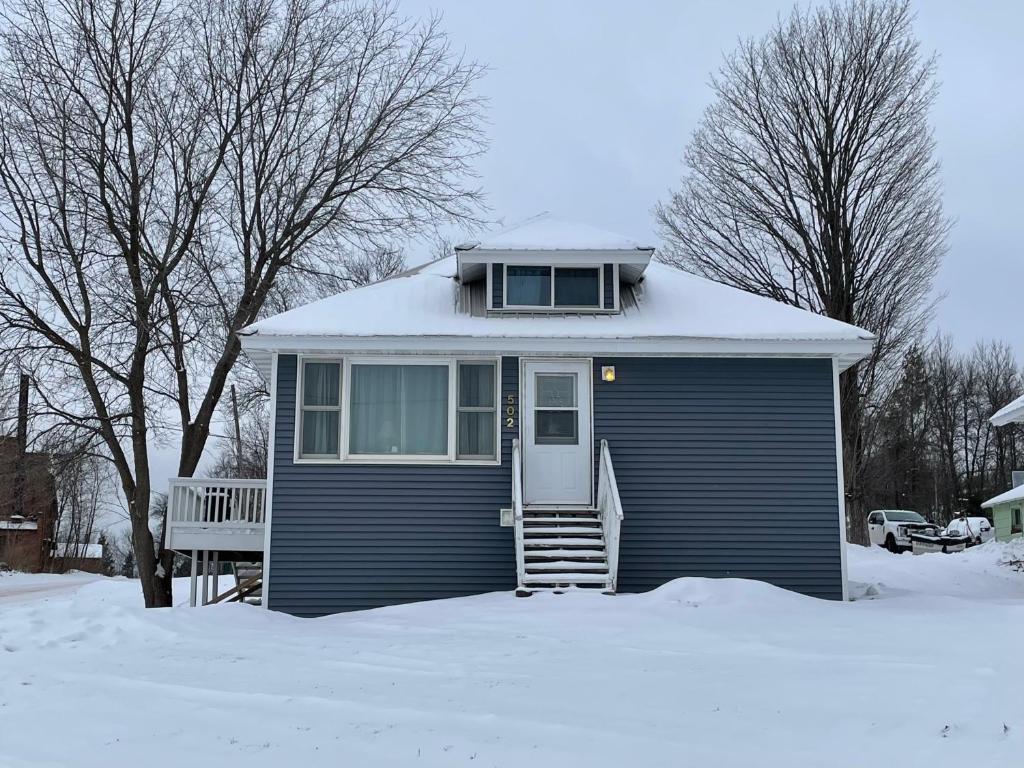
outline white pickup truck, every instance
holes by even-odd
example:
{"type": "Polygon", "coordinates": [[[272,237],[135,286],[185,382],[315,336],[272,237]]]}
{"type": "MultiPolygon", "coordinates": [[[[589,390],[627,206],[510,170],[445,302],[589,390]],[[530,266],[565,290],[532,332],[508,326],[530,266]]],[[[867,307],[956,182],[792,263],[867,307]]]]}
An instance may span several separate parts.
{"type": "Polygon", "coordinates": [[[941,527],[930,522],[917,512],[906,510],[874,510],[867,516],[869,540],[872,545],[882,546],[894,553],[898,553],[912,550],[911,534],[918,533],[937,535],[941,527]]]}

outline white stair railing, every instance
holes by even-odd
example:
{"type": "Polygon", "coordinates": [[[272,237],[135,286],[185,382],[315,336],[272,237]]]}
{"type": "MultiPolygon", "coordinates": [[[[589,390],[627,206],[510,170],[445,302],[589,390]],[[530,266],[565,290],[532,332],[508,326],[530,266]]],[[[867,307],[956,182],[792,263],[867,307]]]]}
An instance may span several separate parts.
{"type": "Polygon", "coordinates": [[[617,576],[621,522],[624,516],[607,440],[602,439],[600,445],[600,454],[597,505],[602,521],[605,542],[610,590],[614,592],[617,588],[617,576]]]}
{"type": "Polygon", "coordinates": [[[523,526],[523,502],[521,449],[519,439],[515,438],[512,442],[512,497],[517,581],[518,589],[523,590],[525,586],[525,548],[523,526]]]}

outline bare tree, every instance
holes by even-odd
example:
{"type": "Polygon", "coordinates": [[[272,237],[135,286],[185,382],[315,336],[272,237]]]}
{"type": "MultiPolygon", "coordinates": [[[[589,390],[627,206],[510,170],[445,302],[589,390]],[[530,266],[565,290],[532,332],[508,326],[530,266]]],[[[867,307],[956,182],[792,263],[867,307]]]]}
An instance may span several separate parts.
{"type": "Polygon", "coordinates": [[[75,443],[67,444],[54,440],[52,435],[44,442],[42,449],[51,456],[56,500],[55,538],[49,569],[58,573],[77,566],[86,555],[98,529],[111,486],[110,465],[102,456],[96,454],[88,444],[75,443]]]}
{"type": "Polygon", "coordinates": [[[852,504],[850,536],[864,541],[861,461],[863,454],[864,400],[876,389],[878,376],[895,376],[903,349],[921,335],[930,312],[932,277],[944,252],[948,223],[942,212],[939,173],[927,117],[935,96],[934,59],[922,57],[912,33],[909,3],[899,0],[850,0],[813,8],[798,7],[765,38],[743,42],[711,80],[714,98],[685,153],[687,172],[681,189],[657,212],[673,261],[728,284],[869,329],[878,339],[872,358],[844,374],[841,390],[847,494],[852,504]]]}
{"type": "Polygon", "coordinates": [[[192,475],[203,454],[226,382],[240,355],[237,331],[260,316],[278,284],[345,274],[345,245],[379,244],[448,222],[472,223],[480,195],[466,185],[472,157],[481,149],[478,100],[471,93],[481,67],[454,56],[436,18],[421,24],[405,21],[387,3],[347,4],[325,0],[189,0],[177,6],[150,0],[21,0],[7,15],[0,53],[0,241],[4,249],[0,293],[0,348],[12,350],[35,375],[37,389],[52,416],[98,436],[113,462],[132,523],[132,547],[147,607],[171,605],[170,554],[150,528],[149,446],[156,437],[180,436],[179,475],[192,475]]]}

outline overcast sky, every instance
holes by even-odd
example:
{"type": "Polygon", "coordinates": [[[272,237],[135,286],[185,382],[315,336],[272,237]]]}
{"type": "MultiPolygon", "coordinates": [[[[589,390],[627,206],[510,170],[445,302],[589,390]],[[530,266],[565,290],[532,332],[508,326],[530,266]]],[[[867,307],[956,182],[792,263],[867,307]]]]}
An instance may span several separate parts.
{"type": "MultiPolygon", "coordinates": [[[[452,42],[491,68],[481,87],[489,101],[490,150],[480,164],[481,181],[495,216],[515,220],[544,210],[643,239],[656,237],[652,208],[678,183],[683,149],[709,99],[708,77],[740,37],[762,36],[793,4],[773,1],[535,2],[492,3],[427,0],[402,0],[401,9],[413,17],[440,11],[452,42]]],[[[946,213],[955,220],[948,256],[935,285],[944,296],[935,323],[965,347],[980,338],[1002,338],[1012,343],[1024,363],[1024,309],[1019,286],[1024,285],[1024,259],[1019,232],[1024,216],[1020,186],[1024,180],[1021,119],[1024,115],[1024,48],[1021,44],[1024,2],[939,2],[917,2],[916,32],[924,50],[937,53],[941,89],[932,120],[944,177],[946,213]]]]}
{"type": "MultiPolygon", "coordinates": [[[[494,216],[513,221],[544,211],[657,243],[652,208],[678,183],[681,153],[709,98],[708,77],[740,37],[762,36],[791,5],[787,2],[754,1],[604,2],[439,2],[435,0],[401,0],[401,11],[415,18],[440,10],[453,44],[491,68],[480,87],[488,100],[490,148],[478,167],[494,216]]],[[[980,338],[1009,340],[1024,363],[1024,259],[1019,232],[1024,219],[1020,186],[1024,173],[1020,130],[1024,109],[1024,48],[1020,43],[1024,4],[1013,2],[966,3],[930,1],[919,3],[916,30],[924,49],[938,53],[941,92],[932,118],[944,175],[946,213],[956,220],[948,256],[935,284],[943,295],[935,323],[966,348],[980,338]]],[[[160,449],[153,460],[155,488],[176,471],[176,450],[160,449]]]]}

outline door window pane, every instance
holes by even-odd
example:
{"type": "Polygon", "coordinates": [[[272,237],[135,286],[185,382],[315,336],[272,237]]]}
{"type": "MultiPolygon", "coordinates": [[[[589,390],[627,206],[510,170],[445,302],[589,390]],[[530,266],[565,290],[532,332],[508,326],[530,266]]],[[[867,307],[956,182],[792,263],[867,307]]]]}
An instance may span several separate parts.
{"type": "Polygon", "coordinates": [[[547,307],[551,306],[551,267],[508,266],[506,270],[505,291],[505,304],[513,306],[540,306],[547,307]]]}
{"type": "Polygon", "coordinates": [[[554,306],[595,307],[601,304],[599,270],[594,268],[556,268],[554,279],[554,306]]]}
{"type": "Polygon", "coordinates": [[[448,453],[447,419],[448,409],[448,367],[428,365],[352,365],[349,451],[353,454],[382,455],[444,455],[448,453]]]}
{"type": "Polygon", "coordinates": [[[536,407],[576,407],[576,374],[536,374],[536,407]]]}
{"type": "Polygon", "coordinates": [[[578,444],[578,415],[576,410],[535,410],[535,418],[536,444],[540,445],[549,444],[572,445],[578,444]]]}

